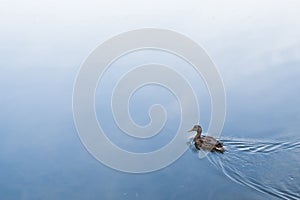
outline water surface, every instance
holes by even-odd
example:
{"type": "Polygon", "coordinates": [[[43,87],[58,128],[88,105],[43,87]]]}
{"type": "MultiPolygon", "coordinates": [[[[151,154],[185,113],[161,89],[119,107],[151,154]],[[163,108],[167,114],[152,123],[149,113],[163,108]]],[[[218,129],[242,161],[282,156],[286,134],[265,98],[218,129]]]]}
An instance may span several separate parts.
{"type": "Polygon", "coordinates": [[[300,199],[300,184],[299,180],[300,176],[300,167],[299,169],[300,159],[299,155],[300,149],[300,141],[285,141],[263,140],[232,138],[223,138],[223,141],[226,147],[227,151],[223,154],[212,153],[208,155],[209,161],[219,170],[230,179],[234,182],[264,193],[281,199],[300,199]]]}

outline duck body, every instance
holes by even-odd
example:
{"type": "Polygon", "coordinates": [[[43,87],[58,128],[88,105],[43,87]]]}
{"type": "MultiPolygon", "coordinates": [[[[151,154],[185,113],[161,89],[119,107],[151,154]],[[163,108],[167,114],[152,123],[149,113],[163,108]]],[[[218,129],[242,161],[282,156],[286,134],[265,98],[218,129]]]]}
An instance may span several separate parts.
{"type": "Polygon", "coordinates": [[[194,137],[194,145],[196,149],[200,150],[200,149],[213,152],[217,152],[224,153],[225,149],[223,146],[223,144],[214,138],[209,136],[202,136],[198,139],[195,139],[194,137]]]}
{"type": "Polygon", "coordinates": [[[194,138],[193,140],[195,148],[199,150],[201,149],[204,150],[214,152],[218,152],[223,153],[225,152],[225,148],[223,147],[223,143],[222,143],[216,139],[210,136],[201,136],[202,130],[201,126],[200,125],[196,125],[189,131],[197,131],[197,133],[194,138]]]}

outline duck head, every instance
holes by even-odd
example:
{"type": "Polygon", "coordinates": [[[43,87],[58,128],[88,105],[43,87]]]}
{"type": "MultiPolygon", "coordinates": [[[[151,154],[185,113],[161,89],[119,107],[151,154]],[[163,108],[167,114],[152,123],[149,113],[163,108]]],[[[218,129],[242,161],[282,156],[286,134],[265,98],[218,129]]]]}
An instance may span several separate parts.
{"type": "Polygon", "coordinates": [[[194,125],[194,127],[190,130],[188,132],[196,131],[198,133],[202,133],[202,127],[199,125],[194,125]]]}

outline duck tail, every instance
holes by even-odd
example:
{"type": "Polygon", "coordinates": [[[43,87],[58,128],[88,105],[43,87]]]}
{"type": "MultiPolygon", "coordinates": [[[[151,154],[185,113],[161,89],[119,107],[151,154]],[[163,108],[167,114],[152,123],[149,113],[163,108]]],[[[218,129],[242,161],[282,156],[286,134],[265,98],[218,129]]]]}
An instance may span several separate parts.
{"type": "Polygon", "coordinates": [[[225,148],[223,147],[216,147],[215,150],[221,153],[224,153],[225,152],[225,148]]]}

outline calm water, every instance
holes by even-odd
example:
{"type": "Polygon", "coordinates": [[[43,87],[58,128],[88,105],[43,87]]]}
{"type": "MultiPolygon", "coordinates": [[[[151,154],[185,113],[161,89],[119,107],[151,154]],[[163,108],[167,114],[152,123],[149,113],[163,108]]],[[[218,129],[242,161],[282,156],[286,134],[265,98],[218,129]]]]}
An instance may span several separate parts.
{"type": "MultiPolygon", "coordinates": [[[[104,166],[93,158],[85,149],[79,139],[73,122],[72,109],[72,94],[73,84],[79,65],[72,68],[51,68],[27,67],[22,69],[10,68],[2,68],[1,86],[3,94],[1,104],[0,177],[0,199],[139,199],[196,199],[200,196],[205,199],[230,199],[234,197],[246,199],[299,199],[300,176],[299,165],[299,136],[297,131],[286,131],[295,124],[299,115],[295,106],[297,101],[289,98],[289,104],[281,104],[285,100],[282,96],[278,102],[263,98],[256,94],[250,105],[246,100],[237,104],[235,100],[248,95],[227,87],[228,101],[227,120],[221,139],[228,150],[223,154],[210,153],[207,158],[199,159],[196,152],[189,150],[176,162],[162,170],[146,174],[128,174],[116,171],[104,166]],[[270,101],[286,119],[270,116],[275,123],[270,123],[271,119],[263,115],[259,117],[260,121],[255,120],[255,115],[265,104],[265,109],[272,113],[272,108],[267,107],[270,101]],[[237,111],[236,107],[245,106],[244,110],[237,111]],[[251,111],[248,107],[253,104],[257,107],[251,111]],[[235,115],[247,115],[243,120],[235,115]],[[249,123],[256,123],[249,131],[249,123]],[[244,124],[244,128],[235,123],[244,124]]],[[[133,118],[138,123],[142,125],[149,123],[147,112],[150,105],[158,102],[165,106],[167,111],[174,114],[166,122],[166,126],[159,135],[151,140],[136,141],[124,136],[116,126],[109,111],[109,92],[113,82],[116,78],[111,78],[106,90],[99,90],[95,98],[100,103],[96,105],[98,117],[109,137],[118,145],[131,151],[142,152],[152,151],[165,145],[175,134],[180,118],[177,114],[178,109],[168,105],[174,101],[174,97],[163,88],[155,86],[149,86],[136,93],[129,104],[133,118]]],[[[200,91],[202,124],[205,130],[208,124],[210,115],[205,106],[208,102],[201,95],[205,96],[205,92],[200,91]]],[[[290,87],[289,97],[296,96],[294,92],[299,86],[295,84],[290,87]]],[[[292,79],[294,75],[286,74],[285,78],[292,79]]],[[[282,90],[273,89],[274,95],[282,90]]],[[[144,55],[144,59],[154,55],[144,55]]]]}
{"type": "MultiPolygon", "coordinates": [[[[297,126],[299,117],[298,96],[299,82],[294,81],[299,70],[295,68],[293,73],[282,74],[281,78],[286,80],[289,90],[277,89],[277,83],[268,87],[269,97],[261,96],[260,90],[267,87],[262,85],[249,94],[253,98],[250,102],[246,100],[249,93],[234,87],[227,87],[228,102],[227,119],[221,138],[228,150],[223,154],[210,153],[207,158],[199,159],[197,153],[189,149],[181,158],[171,165],[159,171],[146,174],[127,174],[113,170],[96,161],[85,149],[79,139],[73,122],[72,103],[72,93],[73,85],[79,65],[71,68],[34,67],[16,68],[1,68],[1,87],[3,94],[1,99],[0,182],[0,199],[154,199],[199,199],[199,196],[205,199],[231,199],[235,197],[239,199],[299,199],[300,190],[299,151],[299,133],[297,126]]],[[[166,89],[155,86],[148,86],[143,88],[133,96],[129,104],[132,116],[136,123],[143,125],[149,123],[149,117],[147,113],[150,105],[161,103],[171,115],[166,122],[166,126],[157,137],[153,137],[150,141],[145,140],[137,141],[124,135],[117,127],[112,116],[109,112],[110,105],[109,94],[115,79],[111,75],[105,90],[99,87],[96,96],[96,107],[98,118],[110,139],[123,148],[137,152],[143,152],[152,151],[165,145],[173,137],[176,132],[180,118],[178,114],[178,107],[174,107],[174,97],[166,89]]],[[[210,102],[203,91],[199,91],[201,114],[201,123],[205,130],[208,125],[210,114],[206,106],[210,102]]],[[[144,60],[153,56],[153,51],[149,56],[143,55],[144,60]]],[[[192,80],[193,84],[202,79],[192,80]]],[[[181,63],[179,67],[185,64],[181,63]]]]}
{"type": "MultiPolygon", "coordinates": [[[[256,140],[251,133],[246,133],[250,137],[243,137],[244,134],[237,133],[235,138],[223,132],[221,139],[225,145],[227,150],[224,154],[210,153],[207,158],[199,159],[197,153],[190,149],[175,163],[161,170],[146,174],[128,174],[116,171],[104,166],[93,158],[85,149],[79,139],[73,123],[71,103],[73,76],[77,75],[73,70],[32,70],[29,78],[24,75],[24,71],[16,72],[9,69],[3,72],[7,74],[5,81],[8,85],[2,102],[1,149],[0,153],[1,163],[0,195],[2,199],[96,199],[100,198],[113,199],[184,199],[197,199],[201,196],[206,199],[230,199],[234,197],[246,199],[299,199],[300,184],[299,157],[300,145],[297,132],[285,133],[286,137],[276,131],[257,135],[256,140]],[[279,135],[278,139],[274,139],[274,134],[279,135]],[[14,82],[14,80],[22,80],[22,82],[14,82]],[[55,81],[51,80],[55,77],[55,81]]],[[[149,145],[149,150],[160,146],[172,137],[176,128],[171,120],[162,133],[168,136],[162,137],[161,144],[149,145]]],[[[127,149],[135,151],[144,150],[140,145],[132,146],[130,142],[127,149]]],[[[140,121],[147,122],[147,117],[140,121]]],[[[116,130],[111,123],[111,130],[116,130]]],[[[111,138],[116,139],[113,134],[111,138]]],[[[141,115],[136,111],[137,116],[141,115]]],[[[266,127],[261,125],[262,129],[266,127]]]]}
{"type": "MultiPolygon", "coordinates": [[[[299,104],[300,96],[300,45],[299,6],[284,3],[278,4],[263,1],[261,5],[254,5],[251,1],[239,5],[219,2],[220,7],[204,1],[181,5],[173,1],[163,4],[159,1],[155,4],[143,4],[139,2],[125,3],[110,1],[115,3],[89,2],[45,2],[27,1],[23,4],[14,0],[4,2],[0,7],[1,18],[0,57],[0,199],[10,200],[61,199],[144,199],[202,199],[223,200],[242,199],[246,200],[261,199],[300,199],[300,108],[299,104]],[[143,27],[157,27],[175,30],[187,35],[204,47],[218,68],[223,78],[227,97],[227,113],[224,128],[220,137],[227,150],[224,154],[210,153],[206,158],[200,159],[197,152],[190,148],[173,164],[161,170],[144,174],[131,174],[119,172],[101,164],[88,153],[79,139],[73,120],[72,103],[73,84],[81,64],[95,47],[112,36],[122,32],[143,27]]],[[[159,103],[165,107],[169,116],[160,134],[150,140],[135,140],[122,133],[115,124],[110,109],[111,92],[116,81],[131,67],[146,63],[159,63],[171,66],[188,79],[199,97],[200,121],[205,133],[210,121],[210,98],[202,79],[195,76],[189,65],[178,57],[159,51],[147,51],[128,55],[113,64],[97,88],[95,108],[98,119],[111,140],[122,148],[136,152],[152,151],[165,145],[175,135],[180,119],[178,102],[174,101],[174,96],[164,88],[153,86],[144,87],[132,96],[129,107],[133,120],[140,125],[147,125],[149,121],[148,110],[151,105],[159,103]]]]}

